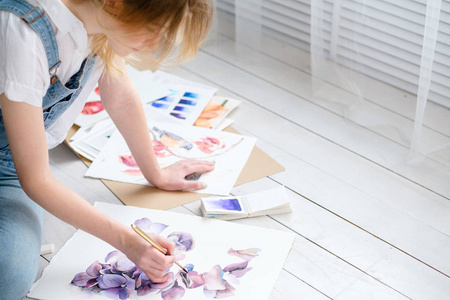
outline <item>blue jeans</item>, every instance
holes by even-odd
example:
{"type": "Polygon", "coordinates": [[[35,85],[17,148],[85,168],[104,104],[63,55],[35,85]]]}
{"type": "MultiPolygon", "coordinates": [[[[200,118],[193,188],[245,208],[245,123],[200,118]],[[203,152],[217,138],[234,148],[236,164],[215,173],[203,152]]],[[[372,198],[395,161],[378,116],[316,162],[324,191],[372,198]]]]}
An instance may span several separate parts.
{"type": "Polygon", "coordinates": [[[14,168],[10,168],[0,165],[0,234],[1,238],[0,265],[0,298],[11,300],[18,299],[25,297],[30,287],[33,283],[36,277],[38,271],[40,256],[41,237],[44,215],[44,210],[26,195],[21,187],[14,168]]]}

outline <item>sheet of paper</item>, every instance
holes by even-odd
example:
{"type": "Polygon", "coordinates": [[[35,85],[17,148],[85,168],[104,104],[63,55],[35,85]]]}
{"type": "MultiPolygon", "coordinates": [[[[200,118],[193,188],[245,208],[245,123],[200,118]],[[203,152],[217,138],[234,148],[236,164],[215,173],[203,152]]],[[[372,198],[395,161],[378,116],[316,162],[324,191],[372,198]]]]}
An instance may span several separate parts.
{"type": "Polygon", "coordinates": [[[168,96],[160,98],[152,103],[151,104],[151,108],[166,116],[168,116],[171,122],[188,125],[193,125],[194,123],[211,100],[217,91],[217,89],[190,81],[184,79],[168,73],[160,71],[156,71],[153,75],[152,82],[159,85],[164,86],[170,90],[172,94],[168,96]]]}
{"type": "Polygon", "coordinates": [[[242,102],[228,97],[220,97],[216,96],[211,100],[197,119],[193,125],[200,127],[216,129],[220,130],[218,128],[225,119],[227,115],[237,107],[242,102]]]}
{"type": "MultiPolygon", "coordinates": [[[[131,66],[127,66],[127,71],[130,79],[138,92],[143,103],[148,103],[172,94],[173,93],[163,85],[159,83],[152,81],[153,73],[150,71],[139,71],[131,66]]],[[[100,101],[100,94],[97,86],[94,91],[89,96],[81,113],[76,119],[75,124],[81,127],[90,126],[109,117],[100,101]]]]}
{"type": "MultiPolygon", "coordinates": [[[[247,161],[256,142],[256,138],[246,137],[241,135],[220,131],[190,126],[184,126],[168,123],[149,123],[150,132],[153,142],[153,147],[159,163],[162,168],[184,159],[195,159],[211,161],[215,161],[215,170],[209,173],[202,174],[199,179],[207,184],[207,188],[197,191],[205,194],[228,195],[247,161]]],[[[117,131],[108,141],[87,171],[85,176],[138,184],[149,185],[137,166],[122,136],[117,131]]]]}
{"type": "MultiPolygon", "coordinates": [[[[162,229],[161,235],[166,237],[174,233],[178,237],[181,233],[190,235],[194,243],[190,251],[185,252],[186,257],[178,263],[182,265],[192,264],[193,271],[203,274],[208,279],[201,282],[198,287],[189,289],[184,286],[179,274],[179,269],[175,264],[171,269],[180,287],[184,289],[184,296],[176,299],[210,299],[211,294],[222,293],[228,293],[227,299],[267,299],[273,288],[292,245],[294,237],[293,233],[272,230],[264,228],[244,225],[163,211],[100,203],[95,203],[98,209],[127,226],[142,218],[148,218],[155,227],[162,229]],[[241,271],[229,271],[231,264],[245,264],[244,256],[231,255],[227,253],[237,254],[236,250],[244,250],[251,249],[248,253],[256,253],[256,256],[247,256],[248,262],[245,266],[241,266],[241,271]],[[219,280],[212,280],[217,276],[219,280]]],[[[100,240],[82,231],[78,230],[73,236],[61,249],[44,270],[42,277],[32,287],[27,297],[38,299],[58,300],[101,299],[112,299],[87,288],[81,288],[70,284],[77,273],[84,272],[95,261],[105,264],[105,258],[114,248],[100,240]]],[[[127,299],[162,299],[163,294],[157,290],[144,296],[137,296],[136,292],[132,292],[127,299]]],[[[166,293],[171,292],[174,284],[168,285],[166,293]]]]}
{"type": "Polygon", "coordinates": [[[261,211],[270,211],[270,209],[285,205],[290,203],[286,190],[284,186],[278,186],[278,187],[250,194],[246,196],[248,210],[249,209],[249,214],[261,211]]]}

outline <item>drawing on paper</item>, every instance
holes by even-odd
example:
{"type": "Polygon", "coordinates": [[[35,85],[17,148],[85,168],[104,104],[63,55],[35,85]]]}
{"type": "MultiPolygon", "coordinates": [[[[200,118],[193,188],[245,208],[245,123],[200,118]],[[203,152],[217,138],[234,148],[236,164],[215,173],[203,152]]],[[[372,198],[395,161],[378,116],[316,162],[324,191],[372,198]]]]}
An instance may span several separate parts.
{"type": "MultiPolygon", "coordinates": [[[[176,124],[166,123],[151,123],[149,127],[149,134],[152,139],[152,144],[159,166],[163,168],[182,160],[191,159],[213,161],[215,165],[213,172],[193,175],[185,179],[200,179],[207,184],[207,188],[200,192],[221,195],[228,195],[248,159],[257,139],[236,134],[220,131],[190,126],[188,127],[176,124]]],[[[139,168],[124,140],[120,133],[116,132],[110,138],[87,171],[86,176],[144,185],[149,185],[139,168]]]]}
{"type": "MultiPolygon", "coordinates": [[[[153,127],[150,131],[152,138],[152,144],[155,155],[161,160],[168,157],[173,156],[182,159],[198,159],[211,160],[223,154],[237,146],[242,140],[242,138],[236,141],[233,145],[227,146],[226,142],[222,141],[217,138],[208,136],[202,137],[192,142],[191,142],[184,138],[169,131],[162,130],[157,127],[153,127]]],[[[132,176],[140,176],[142,175],[137,164],[131,154],[125,154],[123,155],[119,155],[119,162],[128,167],[128,168],[122,171],[126,174],[132,176]]]]}
{"type": "MultiPolygon", "coordinates": [[[[242,260],[241,262],[228,264],[224,269],[219,265],[215,265],[207,272],[199,273],[191,263],[184,266],[188,271],[187,275],[183,270],[176,273],[168,272],[173,276],[165,283],[154,283],[135,265],[122,253],[116,250],[109,253],[105,259],[105,264],[95,260],[84,272],[77,273],[71,283],[92,292],[99,293],[114,299],[127,299],[135,295],[142,296],[152,293],[159,294],[163,300],[181,299],[189,290],[202,288],[205,298],[225,298],[233,296],[239,284],[239,279],[253,268],[248,266],[250,261],[259,255],[260,249],[255,248],[242,250],[234,250],[230,248],[227,253],[242,260]]],[[[184,232],[173,232],[166,237],[175,243],[174,255],[194,250],[195,242],[191,234],[184,232]]],[[[153,223],[147,218],[142,218],[133,223],[148,234],[159,234],[166,229],[167,225],[159,223],[153,223]]]]}
{"type": "Polygon", "coordinates": [[[214,90],[202,89],[197,88],[198,92],[183,91],[183,86],[179,86],[174,89],[169,89],[172,94],[158,99],[151,103],[151,107],[157,110],[164,115],[169,116],[185,124],[192,125],[201,113],[212,97],[214,93],[214,90]]]}
{"type": "Polygon", "coordinates": [[[241,101],[225,97],[218,97],[216,96],[210,101],[195,122],[194,125],[195,126],[206,128],[211,128],[215,129],[222,123],[227,115],[238,106],[240,105],[241,101]]]}

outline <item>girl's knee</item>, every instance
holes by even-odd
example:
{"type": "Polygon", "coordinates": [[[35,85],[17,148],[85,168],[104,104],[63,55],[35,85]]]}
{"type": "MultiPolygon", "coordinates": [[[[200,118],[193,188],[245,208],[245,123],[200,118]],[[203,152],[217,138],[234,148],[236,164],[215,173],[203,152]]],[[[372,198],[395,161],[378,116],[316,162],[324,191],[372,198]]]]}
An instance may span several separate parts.
{"type": "Polygon", "coordinates": [[[0,219],[0,235],[2,238],[2,245],[0,249],[0,280],[1,299],[19,299],[24,297],[35,280],[37,272],[39,267],[42,223],[41,221],[40,212],[33,212],[23,207],[8,210],[9,206],[1,206],[10,212],[7,216],[3,215],[0,219]]]}
{"type": "Polygon", "coordinates": [[[40,243],[38,243],[24,239],[9,239],[9,241],[4,243],[4,247],[0,251],[0,268],[3,272],[0,272],[0,289],[3,299],[19,299],[25,296],[31,286],[35,280],[39,266],[40,256],[39,257],[40,243]]]}

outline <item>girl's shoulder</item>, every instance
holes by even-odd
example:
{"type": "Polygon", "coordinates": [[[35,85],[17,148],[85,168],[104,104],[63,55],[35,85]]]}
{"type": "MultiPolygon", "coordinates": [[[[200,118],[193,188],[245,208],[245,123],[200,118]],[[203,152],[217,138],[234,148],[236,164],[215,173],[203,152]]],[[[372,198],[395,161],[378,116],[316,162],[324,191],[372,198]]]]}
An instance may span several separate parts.
{"type": "Polygon", "coordinates": [[[0,93],[7,93],[8,97],[17,101],[26,102],[36,106],[41,105],[43,95],[45,95],[48,66],[47,57],[41,40],[39,36],[29,25],[14,14],[0,9],[0,93]]]}

